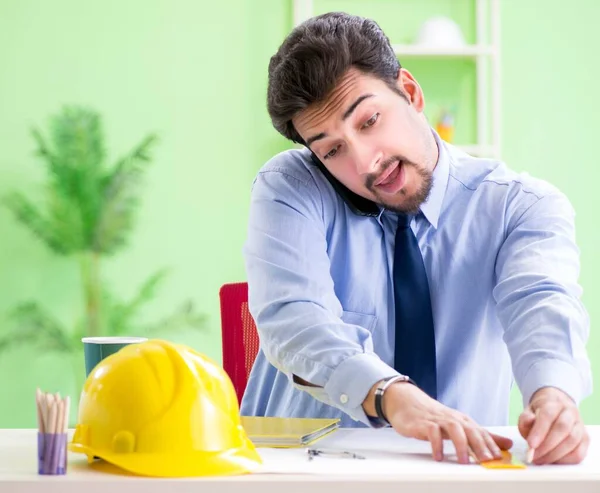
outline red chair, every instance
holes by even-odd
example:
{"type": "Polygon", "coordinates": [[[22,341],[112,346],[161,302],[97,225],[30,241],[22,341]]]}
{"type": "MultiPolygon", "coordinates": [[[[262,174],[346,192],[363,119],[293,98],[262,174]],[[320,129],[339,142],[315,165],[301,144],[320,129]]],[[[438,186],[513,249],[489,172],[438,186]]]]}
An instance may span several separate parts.
{"type": "Polygon", "coordinates": [[[246,282],[226,284],[222,286],[219,292],[221,316],[222,338],[222,348],[223,368],[231,379],[240,403],[246,387],[249,374],[255,360],[259,347],[259,338],[255,323],[248,309],[248,287],[246,282]]]}

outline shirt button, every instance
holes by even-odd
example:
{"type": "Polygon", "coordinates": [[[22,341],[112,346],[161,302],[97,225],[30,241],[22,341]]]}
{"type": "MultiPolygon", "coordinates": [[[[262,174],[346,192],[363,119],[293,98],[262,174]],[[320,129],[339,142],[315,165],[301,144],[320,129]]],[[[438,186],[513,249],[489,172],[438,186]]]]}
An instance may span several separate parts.
{"type": "Polygon", "coordinates": [[[342,404],[346,404],[348,401],[348,396],[345,394],[341,394],[340,397],[340,401],[342,404]]]}

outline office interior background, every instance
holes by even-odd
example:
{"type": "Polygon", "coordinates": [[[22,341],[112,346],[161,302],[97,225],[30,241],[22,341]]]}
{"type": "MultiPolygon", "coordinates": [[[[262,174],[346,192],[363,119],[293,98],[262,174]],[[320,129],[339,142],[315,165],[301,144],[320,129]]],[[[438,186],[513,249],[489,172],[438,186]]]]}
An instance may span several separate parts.
{"type": "MultiPolygon", "coordinates": [[[[114,331],[133,336],[153,335],[186,344],[221,362],[221,332],[218,291],[224,283],[246,280],[242,254],[252,180],[260,167],[273,155],[292,146],[272,128],[266,109],[267,65],[295,21],[293,0],[127,0],[83,1],[69,0],[0,0],[0,195],[4,198],[0,211],[0,428],[35,427],[35,388],[76,396],[85,377],[80,337],[89,327],[83,322],[91,300],[103,303],[102,319],[112,327],[95,326],[95,331],[114,331]],[[69,210],[48,206],[52,179],[32,128],[48,141],[82,111],[92,129],[101,124],[99,147],[105,150],[107,166],[137,151],[139,172],[131,174],[131,201],[123,200],[129,213],[107,225],[107,249],[76,254],[66,244],[41,238],[46,228],[68,239],[69,234],[35,222],[35,215],[19,220],[11,210],[16,191],[46,214],[50,209],[68,215],[69,210]]],[[[499,1],[498,67],[499,113],[485,112],[489,130],[497,122],[498,155],[510,167],[550,181],[568,195],[576,211],[578,243],[581,249],[583,299],[592,320],[588,347],[596,383],[600,380],[600,336],[595,325],[600,315],[600,255],[598,141],[600,111],[597,24],[600,6],[596,0],[503,0],[499,1]]],[[[478,130],[477,53],[454,56],[399,56],[402,64],[416,76],[425,92],[428,116],[434,126],[445,111],[453,126],[452,141],[474,147],[478,130]]],[[[374,18],[395,43],[407,45],[417,39],[426,20],[441,16],[454,20],[468,44],[475,43],[477,26],[476,0],[313,0],[314,13],[341,10],[374,18]]],[[[581,404],[585,423],[600,424],[600,392],[581,404]]],[[[511,424],[515,423],[523,404],[515,387],[511,407],[511,424]]],[[[490,90],[488,102],[493,109],[494,92],[490,90]]],[[[493,84],[493,73],[484,83],[493,84]]]]}

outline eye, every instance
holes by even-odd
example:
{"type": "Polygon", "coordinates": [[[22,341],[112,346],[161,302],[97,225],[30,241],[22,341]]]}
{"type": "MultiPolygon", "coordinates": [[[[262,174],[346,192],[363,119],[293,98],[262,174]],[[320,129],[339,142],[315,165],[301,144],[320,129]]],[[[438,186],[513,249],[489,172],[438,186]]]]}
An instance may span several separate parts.
{"type": "Polygon", "coordinates": [[[375,113],[370,119],[365,122],[362,128],[367,128],[372,126],[376,123],[378,119],[380,114],[379,113],[375,113]]]}
{"type": "Polygon", "coordinates": [[[339,148],[339,146],[337,146],[324,155],[324,159],[328,159],[332,158],[336,155],[339,148]]]}

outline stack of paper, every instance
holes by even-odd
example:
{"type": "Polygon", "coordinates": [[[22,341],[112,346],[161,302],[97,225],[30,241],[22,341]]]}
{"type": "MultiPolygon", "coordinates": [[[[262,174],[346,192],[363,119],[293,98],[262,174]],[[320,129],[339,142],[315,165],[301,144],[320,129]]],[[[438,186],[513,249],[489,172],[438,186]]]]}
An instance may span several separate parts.
{"type": "Polygon", "coordinates": [[[335,430],[339,427],[339,419],[295,418],[265,417],[254,417],[242,416],[241,419],[242,424],[249,438],[256,446],[263,447],[279,447],[284,448],[305,446],[321,438],[335,430]]]}

